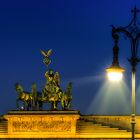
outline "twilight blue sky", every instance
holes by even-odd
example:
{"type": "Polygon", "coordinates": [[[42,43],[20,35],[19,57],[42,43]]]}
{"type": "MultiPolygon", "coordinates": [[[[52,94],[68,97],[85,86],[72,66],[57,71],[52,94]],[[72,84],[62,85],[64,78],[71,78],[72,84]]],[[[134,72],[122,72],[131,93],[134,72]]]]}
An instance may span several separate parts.
{"type": "MultiPolygon", "coordinates": [[[[80,110],[83,113],[87,113],[89,106],[104,83],[107,80],[104,72],[105,68],[111,64],[112,58],[112,50],[113,42],[111,36],[111,29],[110,25],[120,26],[127,26],[132,16],[130,11],[135,5],[140,9],[140,0],[37,0],[19,1],[12,0],[0,1],[0,115],[10,110],[15,108],[16,93],[14,89],[14,85],[17,81],[22,84],[25,90],[30,91],[30,86],[34,81],[37,85],[39,91],[42,89],[45,83],[44,73],[46,68],[42,61],[43,59],[40,53],[40,49],[52,49],[53,53],[51,57],[53,63],[49,66],[55,71],[59,71],[62,81],[61,85],[64,90],[69,81],[73,81],[73,104],[72,108],[80,110]]],[[[126,71],[125,76],[126,81],[131,81],[130,80],[130,76],[129,65],[126,59],[129,55],[130,48],[129,41],[122,38],[120,45],[120,63],[129,71],[126,71]]],[[[130,88],[130,82],[126,83],[130,88]]],[[[137,85],[139,85],[139,80],[137,80],[137,85]]],[[[139,72],[136,77],[140,76],[139,72]]],[[[140,20],[140,13],[139,18],[140,20]]]]}

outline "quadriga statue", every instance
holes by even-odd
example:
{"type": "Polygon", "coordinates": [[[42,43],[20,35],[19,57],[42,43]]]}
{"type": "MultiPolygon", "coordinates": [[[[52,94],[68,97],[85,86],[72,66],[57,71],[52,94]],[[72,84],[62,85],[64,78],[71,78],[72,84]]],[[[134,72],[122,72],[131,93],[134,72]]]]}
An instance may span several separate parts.
{"type": "MultiPolygon", "coordinates": [[[[16,102],[17,106],[17,108],[24,110],[42,110],[43,104],[46,103],[50,103],[51,105],[51,110],[55,110],[59,109],[57,107],[58,103],[61,103],[62,109],[65,110],[69,110],[71,105],[72,95],[72,83],[70,82],[67,87],[65,92],[64,90],[64,93],[60,87],[60,76],[58,72],[53,72],[52,68],[51,70],[50,68],[45,74],[46,82],[44,87],[42,91],[40,92],[37,91],[36,84],[32,84],[31,88],[31,92],[28,92],[24,91],[22,86],[18,83],[16,83],[15,88],[18,94],[16,102]],[[19,107],[19,101],[22,101],[24,105],[21,107],[19,107]]],[[[50,56],[52,52],[52,51],[51,49],[47,51],[42,51],[41,49],[41,53],[44,57],[43,61],[47,67],[51,64],[50,56]]]]}

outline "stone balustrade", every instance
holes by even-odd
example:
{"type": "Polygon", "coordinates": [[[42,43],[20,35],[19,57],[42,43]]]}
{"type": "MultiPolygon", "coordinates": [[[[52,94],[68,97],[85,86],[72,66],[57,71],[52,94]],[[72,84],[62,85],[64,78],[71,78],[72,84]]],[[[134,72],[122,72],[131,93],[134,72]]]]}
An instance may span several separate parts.
{"type": "MultiPolygon", "coordinates": [[[[121,129],[125,129],[129,131],[131,131],[131,116],[126,115],[126,116],[121,115],[111,116],[103,115],[105,116],[90,115],[88,116],[87,114],[86,116],[82,116],[83,119],[93,121],[97,123],[101,123],[105,125],[108,125],[114,127],[119,127],[121,129]]],[[[136,119],[135,132],[140,134],[140,116],[136,116],[136,119]]]]}

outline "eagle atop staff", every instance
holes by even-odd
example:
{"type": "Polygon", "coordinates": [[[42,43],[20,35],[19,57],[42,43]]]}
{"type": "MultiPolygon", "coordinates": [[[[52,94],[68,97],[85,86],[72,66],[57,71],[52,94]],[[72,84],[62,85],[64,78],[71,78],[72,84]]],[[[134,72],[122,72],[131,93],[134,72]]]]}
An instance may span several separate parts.
{"type": "Polygon", "coordinates": [[[40,50],[42,55],[44,56],[44,60],[43,61],[47,66],[48,68],[48,66],[51,62],[50,58],[48,57],[52,54],[52,50],[50,49],[47,51],[40,50]]]}

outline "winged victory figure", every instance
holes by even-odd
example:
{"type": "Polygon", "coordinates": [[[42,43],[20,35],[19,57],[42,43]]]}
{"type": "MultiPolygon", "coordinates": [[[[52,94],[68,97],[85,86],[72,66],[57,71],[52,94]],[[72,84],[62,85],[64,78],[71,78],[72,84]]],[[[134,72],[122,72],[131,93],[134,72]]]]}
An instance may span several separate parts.
{"type": "Polygon", "coordinates": [[[43,62],[48,66],[51,62],[50,58],[48,57],[52,54],[52,50],[50,49],[47,51],[40,50],[42,55],[44,56],[44,58],[43,62]]]}

